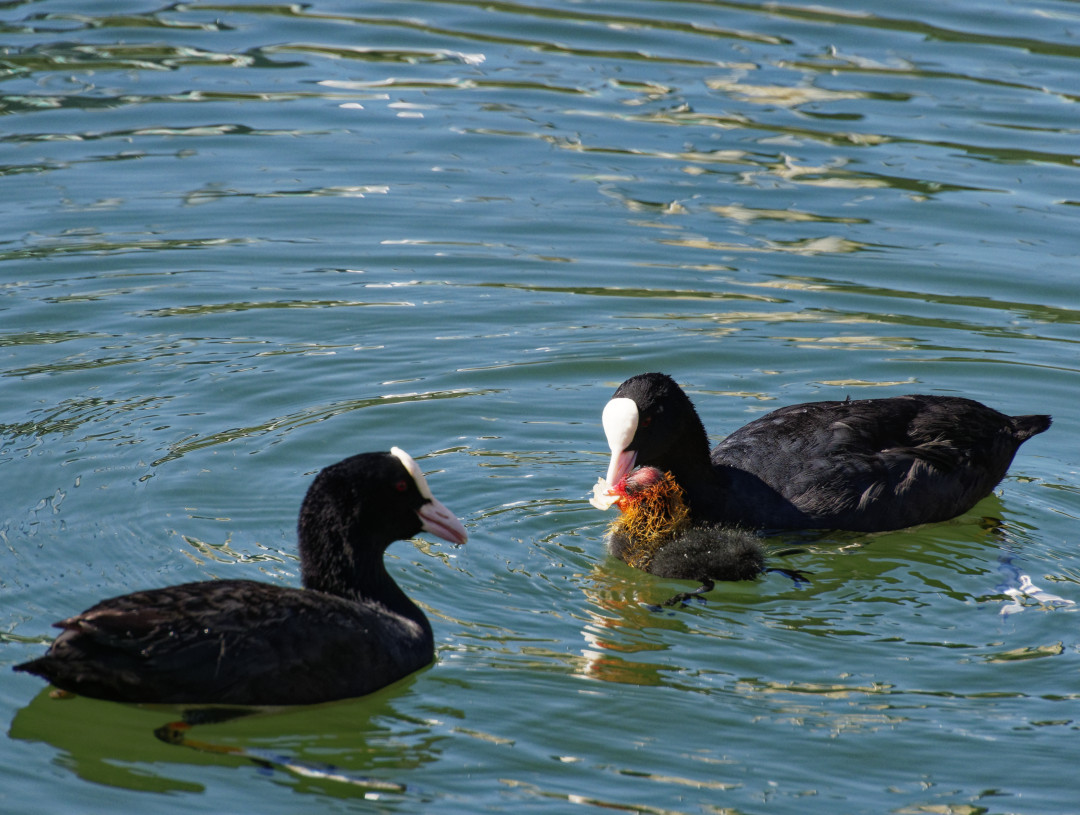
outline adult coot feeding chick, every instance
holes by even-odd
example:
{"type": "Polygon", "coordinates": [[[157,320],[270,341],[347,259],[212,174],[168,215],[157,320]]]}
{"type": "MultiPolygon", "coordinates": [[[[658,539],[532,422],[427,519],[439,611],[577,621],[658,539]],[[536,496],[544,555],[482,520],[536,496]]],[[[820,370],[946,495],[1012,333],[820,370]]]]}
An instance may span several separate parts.
{"type": "Polygon", "coordinates": [[[831,529],[881,531],[948,519],[969,510],[1001,481],[1020,444],[1049,427],[1052,419],[1044,415],[1010,417],[967,398],[925,395],[913,395],[890,398],[806,403],[778,409],[735,431],[710,452],[705,429],[690,399],[668,375],[648,372],[628,379],[616,391],[603,411],[603,424],[612,454],[606,478],[598,484],[594,503],[604,509],[607,492],[637,466],[646,465],[671,474],[684,494],[691,519],[698,523],[734,525],[755,529],[831,529]]]}
{"type": "Polygon", "coordinates": [[[304,589],[243,580],[204,581],[110,598],[56,625],[63,630],[44,656],[14,668],[43,676],[58,688],[92,697],[134,703],[220,704],[263,706],[315,703],[367,694],[428,665],[433,659],[433,633],[427,618],[387,573],[382,557],[390,543],[426,531],[458,545],[466,542],[467,532],[455,516],[432,494],[415,460],[397,447],[388,452],[362,453],[325,468],[314,478],[301,507],[297,533],[304,589]]]}
{"type": "Polygon", "coordinates": [[[646,465],[621,478],[608,497],[619,507],[620,514],[609,530],[608,545],[610,552],[631,566],[665,578],[700,581],[703,587],[692,593],[677,595],[665,604],[673,604],[691,595],[711,590],[715,581],[735,581],[752,579],[766,570],[763,545],[756,536],[743,529],[715,524],[700,524],[692,521],[682,490],[671,475],[646,465]]]}

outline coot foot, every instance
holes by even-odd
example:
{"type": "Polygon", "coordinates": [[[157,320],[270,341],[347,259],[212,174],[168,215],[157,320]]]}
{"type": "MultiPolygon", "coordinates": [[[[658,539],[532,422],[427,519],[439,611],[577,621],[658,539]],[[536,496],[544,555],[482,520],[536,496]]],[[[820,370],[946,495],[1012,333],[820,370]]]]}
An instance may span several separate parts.
{"type": "Polygon", "coordinates": [[[703,595],[713,590],[715,586],[714,581],[707,579],[701,581],[702,585],[697,589],[687,592],[683,592],[675,595],[663,603],[663,606],[668,607],[685,604],[689,599],[698,599],[703,600],[703,595]]]}
{"type": "Polygon", "coordinates": [[[810,581],[806,573],[800,570],[775,567],[767,567],[764,571],[767,573],[773,572],[782,574],[791,579],[794,583],[796,588],[801,588],[805,585],[809,585],[810,581]]]}

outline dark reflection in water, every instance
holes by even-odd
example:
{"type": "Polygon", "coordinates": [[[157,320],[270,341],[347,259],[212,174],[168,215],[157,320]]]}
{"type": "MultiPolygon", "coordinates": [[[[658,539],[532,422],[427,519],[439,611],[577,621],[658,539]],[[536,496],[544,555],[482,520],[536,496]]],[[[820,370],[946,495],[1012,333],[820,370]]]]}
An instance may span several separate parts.
{"type": "Polygon", "coordinates": [[[61,752],[60,764],[83,779],[104,785],[149,792],[201,792],[206,788],[182,767],[254,768],[271,776],[284,772],[294,790],[347,798],[371,792],[405,794],[407,785],[393,779],[407,777],[408,770],[434,759],[441,739],[425,731],[422,724],[403,719],[394,709],[394,697],[408,687],[407,683],[371,697],[319,706],[287,708],[214,723],[183,725],[180,710],[158,710],[81,698],[53,699],[47,689],[16,714],[8,733],[13,740],[46,742],[61,752]]]}

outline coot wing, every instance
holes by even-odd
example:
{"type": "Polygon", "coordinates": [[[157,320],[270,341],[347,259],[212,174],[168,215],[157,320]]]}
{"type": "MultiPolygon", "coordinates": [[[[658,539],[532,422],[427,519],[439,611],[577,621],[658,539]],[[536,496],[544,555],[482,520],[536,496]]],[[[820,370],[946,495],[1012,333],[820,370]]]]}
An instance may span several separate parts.
{"type": "Polygon", "coordinates": [[[969,509],[995,486],[1004,475],[1020,442],[1012,418],[971,400],[956,397],[906,396],[886,399],[811,403],[783,408],[749,423],[715,447],[711,455],[714,465],[730,467],[760,478],[821,527],[883,530],[946,519],[969,509]]]}

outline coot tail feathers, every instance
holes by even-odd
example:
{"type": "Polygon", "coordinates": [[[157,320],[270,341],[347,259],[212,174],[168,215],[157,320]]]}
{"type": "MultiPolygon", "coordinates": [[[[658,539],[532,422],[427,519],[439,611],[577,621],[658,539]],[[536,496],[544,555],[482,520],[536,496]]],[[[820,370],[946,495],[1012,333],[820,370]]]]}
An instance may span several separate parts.
{"type": "Polygon", "coordinates": [[[1015,428],[1015,437],[1018,443],[1021,443],[1040,433],[1044,432],[1049,429],[1052,423],[1052,417],[1048,415],[1025,415],[1021,416],[1012,417],[1015,428]]]}

